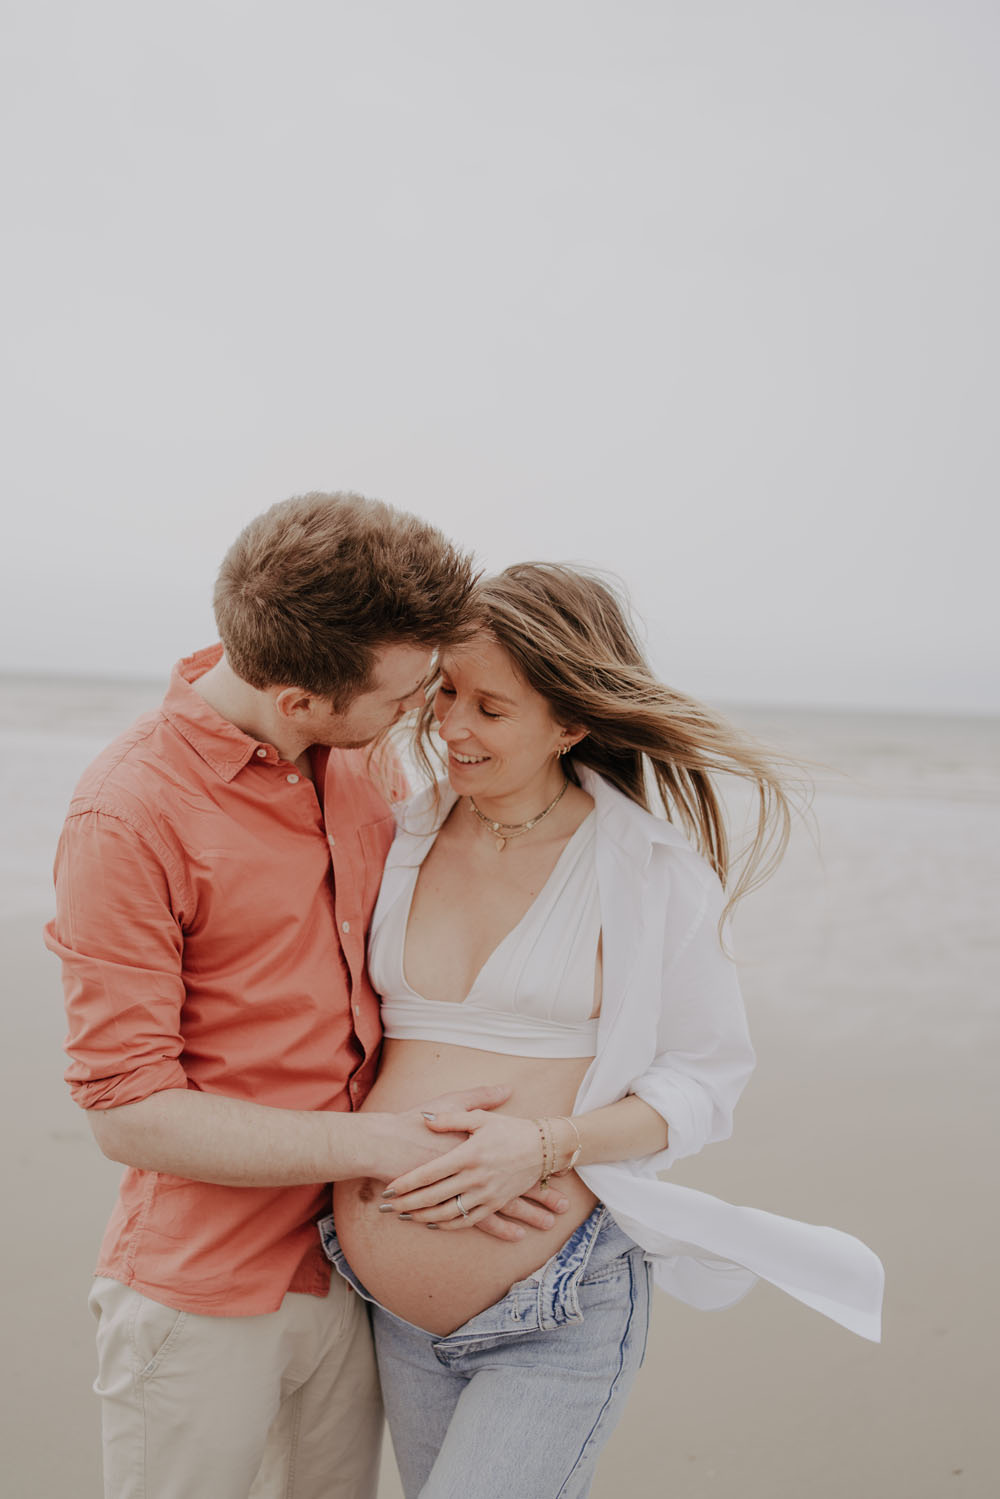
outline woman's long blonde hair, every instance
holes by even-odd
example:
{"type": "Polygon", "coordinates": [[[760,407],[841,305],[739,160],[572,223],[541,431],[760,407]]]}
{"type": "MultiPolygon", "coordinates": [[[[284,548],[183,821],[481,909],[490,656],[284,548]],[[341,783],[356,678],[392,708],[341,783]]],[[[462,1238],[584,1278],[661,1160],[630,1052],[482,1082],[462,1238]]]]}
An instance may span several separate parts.
{"type": "MultiPolygon", "coordinates": [[[[679,826],[715,870],[729,895],[726,911],[773,872],[788,842],[792,801],[789,791],[791,763],[763,748],[704,705],[656,680],[629,626],[627,608],[609,584],[596,574],[553,563],[522,563],[476,583],[471,601],[481,628],[507,652],[523,679],[547,701],[557,722],[588,730],[562,762],[570,779],[577,781],[574,765],[587,765],[648,811],[652,786],[668,820],[679,826]],[[722,799],[715,782],[719,775],[737,776],[753,788],[754,813],[746,846],[733,855],[722,799]]],[[[431,769],[433,707],[430,699],[417,724],[417,755],[424,767],[431,769]]]]}

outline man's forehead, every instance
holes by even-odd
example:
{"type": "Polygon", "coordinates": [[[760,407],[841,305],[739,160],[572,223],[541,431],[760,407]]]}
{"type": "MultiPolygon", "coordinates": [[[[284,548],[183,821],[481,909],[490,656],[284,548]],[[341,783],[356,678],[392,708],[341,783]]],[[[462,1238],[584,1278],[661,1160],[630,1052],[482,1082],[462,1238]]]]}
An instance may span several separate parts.
{"type": "Polygon", "coordinates": [[[396,692],[401,696],[411,693],[430,673],[434,657],[434,651],[427,646],[404,643],[394,643],[378,648],[372,690],[396,692]]]}

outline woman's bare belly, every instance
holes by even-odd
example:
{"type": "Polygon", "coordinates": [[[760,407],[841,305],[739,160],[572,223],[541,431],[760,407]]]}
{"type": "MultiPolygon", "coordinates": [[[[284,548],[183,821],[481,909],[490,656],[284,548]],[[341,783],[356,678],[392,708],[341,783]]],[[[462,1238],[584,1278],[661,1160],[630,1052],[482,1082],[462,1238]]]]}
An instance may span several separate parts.
{"type": "MultiPolygon", "coordinates": [[[[475,1228],[455,1232],[429,1231],[425,1225],[378,1212],[382,1183],[364,1179],[336,1183],[334,1191],[334,1214],[338,1239],[349,1264],[372,1295],[394,1314],[437,1335],[446,1335],[505,1295],[511,1286],[545,1264],[593,1210],[597,1200],[575,1173],[568,1173],[555,1183],[571,1205],[548,1231],[527,1228],[523,1239],[515,1243],[500,1241],[475,1228]]],[[[378,1078],[363,1107],[391,1112],[402,1111],[441,1094],[488,1083],[507,1083],[514,1091],[500,1112],[532,1117],[569,1114],[589,1062],[586,1058],[546,1059],[519,1057],[433,1042],[385,1040],[378,1078]]]]}

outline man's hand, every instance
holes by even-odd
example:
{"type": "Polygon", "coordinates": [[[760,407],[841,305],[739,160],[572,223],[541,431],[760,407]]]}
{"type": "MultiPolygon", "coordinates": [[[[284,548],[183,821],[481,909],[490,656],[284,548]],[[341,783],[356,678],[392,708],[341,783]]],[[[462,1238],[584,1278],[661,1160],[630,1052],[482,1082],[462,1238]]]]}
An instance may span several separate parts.
{"type": "Polygon", "coordinates": [[[464,1122],[476,1111],[487,1111],[497,1108],[509,1099],[512,1090],[504,1085],[486,1085],[441,1096],[401,1113],[363,1113],[357,1116],[373,1135],[373,1154],[367,1173],[376,1179],[387,1182],[418,1167],[429,1167],[431,1180],[435,1180],[433,1162],[468,1138],[468,1130],[464,1122]],[[455,1120],[453,1126],[432,1133],[428,1128],[427,1115],[455,1120]]]}
{"type": "Polygon", "coordinates": [[[563,1213],[569,1208],[569,1200],[559,1191],[551,1187],[544,1189],[538,1183],[513,1200],[504,1204],[498,1211],[483,1217],[464,1219],[451,1225],[456,1229],[469,1226],[497,1238],[510,1242],[518,1241],[525,1236],[523,1226],[544,1231],[555,1224],[555,1215],[563,1213]]]}

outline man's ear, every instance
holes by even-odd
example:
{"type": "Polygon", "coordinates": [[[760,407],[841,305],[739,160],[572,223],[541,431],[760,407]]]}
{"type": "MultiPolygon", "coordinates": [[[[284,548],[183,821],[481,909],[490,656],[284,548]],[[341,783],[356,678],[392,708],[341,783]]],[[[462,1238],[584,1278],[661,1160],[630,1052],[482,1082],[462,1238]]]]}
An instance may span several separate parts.
{"type": "Polygon", "coordinates": [[[286,687],[275,691],[273,697],[274,707],[279,716],[291,720],[309,712],[317,700],[314,695],[301,688],[286,687]]]}

